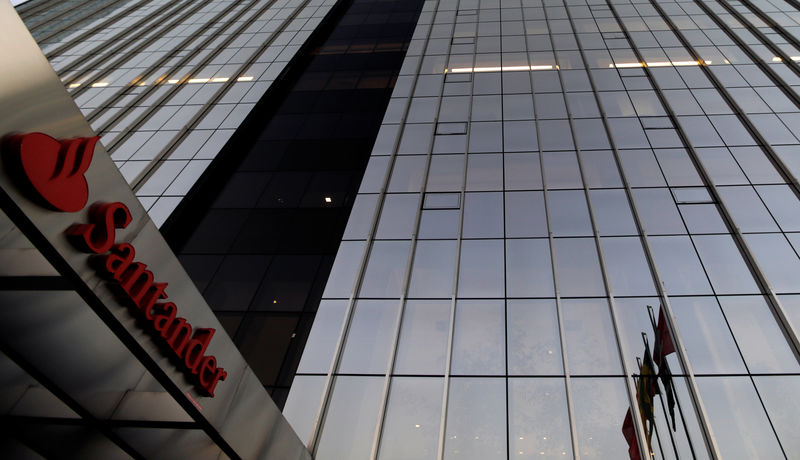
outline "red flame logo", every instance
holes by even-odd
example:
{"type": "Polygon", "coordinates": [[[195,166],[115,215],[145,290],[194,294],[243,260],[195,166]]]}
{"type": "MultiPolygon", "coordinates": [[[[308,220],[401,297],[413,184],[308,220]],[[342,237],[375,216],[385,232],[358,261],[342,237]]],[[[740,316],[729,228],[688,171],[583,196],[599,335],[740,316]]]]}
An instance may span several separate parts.
{"type": "Polygon", "coordinates": [[[57,210],[68,212],[75,212],[84,208],[88,199],[88,186],[84,174],[91,164],[95,146],[100,137],[79,138],[58,140],[43,133],[30,133],[13,136],[10,140],[12,148],[12,159],[21,169],[29,183],[42,199],[57,210]]]}

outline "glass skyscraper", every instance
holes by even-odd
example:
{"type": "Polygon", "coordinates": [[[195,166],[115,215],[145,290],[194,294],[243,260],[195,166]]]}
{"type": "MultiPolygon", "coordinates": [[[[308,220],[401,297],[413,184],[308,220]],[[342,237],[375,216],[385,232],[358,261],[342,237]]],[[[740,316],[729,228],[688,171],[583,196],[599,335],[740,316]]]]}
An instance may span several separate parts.
{"type": "MultiPolygon", "coordinates": [[[[95,2],[93,8],[119,12],[81,22],[53,9],[47,28],[25,18],[49,57],[65,45],[67,33],[91,35],[101,22],[124,33],[135,21],[154,21],[151,37],[94,37],[104,55],[85,44],[50,59],[116,160],[156,222],[164,223],[195,197],[212,197],[217,229],[234,231],[223,251],[185,251],[189,257],[210,256],[190,272],[201,289],[223,270],[225,258],[263,256],[254,269],[228,275],[219,298],[249,292],[239,303],[216,308],[240,346],[249,342],[254,360],[274,352],[247,324],[290,313],[276,310],[284,291],[296,288],[290,278],[278,286],[265,281],[282,249],[241,243],[276,237],[269,229],[283,214],[258,211],[285,207],[277,199],[294,195],[297,204],[353,203],[329,276],[303,275],[306,296],[288,310],[297,314],[288,331],[314,321],[298,366],[300,344],[285,344],[297,369],[283,412],[315,459],[464,459],[559,458],[753,459],[800,458],[800,194],[800,3],[795,0],[427,0],[401,15],[416,25],[410,38],[391,35],[405,55],[398,68],[380,67],[386,81],[353,67],[339,68],[323,55],[380,54],[379,38],[335,35],[341,26],[387,23],[403,2],[353,1],[356,16],[338,23],[328,11],[351,4],[310,1],[276,10],[278,2],[95,2]],[[362,180],[347,176],[350,186],[292,189],[312,167],[287,164],[293,156],[336,165],[351,147],[330,141],[345,129],[369,128],[377,131],[362,180]],[[325,92],[356,88],[364,82],[391,94],[379,126],[355,117],[333,129],[350,109],[320,109],[298,122],[297,109],[277,116],[277,100],[285,107],[321,107],[325,92]],[[113,80],[102,65],[119,60],[125,43],[142,63],[116,66],[113,80]],[[319,27],[328,27],[336,42],[306,42],[319,27]],[[168,21],[202,11],[206,14],[177,28],[168,21]],[[231,178],[195,181],[227,166],[231,178]],[[215,14],[229,19],[231,26],[202,26],[215,14]],[[263,113],[263,124],[243,123],[248,113],[263,113]],[[247,155],[219,154],[240,145],[247,155]],[[282,73],[289,62],[309,69],[282,73]],[[176,45],[207,37],[202,46],[176,45]],[[256,19],[274,10],[274,19],[256,19]]],[[[270,389],[286,389],[287,380],[263,382],[270,389]]],[[[219,244],[222,233],[209,232],[205,239],[219,244]]],[[[326,266],[324,249],[313,267],[326,266]]]]}

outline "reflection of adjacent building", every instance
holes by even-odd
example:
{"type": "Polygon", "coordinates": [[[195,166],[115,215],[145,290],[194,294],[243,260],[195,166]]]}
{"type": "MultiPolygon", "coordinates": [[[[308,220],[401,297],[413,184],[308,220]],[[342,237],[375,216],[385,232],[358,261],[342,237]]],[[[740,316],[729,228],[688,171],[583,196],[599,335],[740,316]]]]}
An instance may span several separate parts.
{"type": "MultiPolygon", "coordinates": [[[[636,458],[702,458],[795,458],[800,451],[794,428],[800,420],[798,190],[800,43],[796,37],[798,3],[793,0],[729,3],[718,0],[605,2],[431,0],[422,5],[418,20],[409,3],[364,1],[335,7],[325,30],[305,41],[315,24],[300,19],[323,17],[328,6],[307,2],[285,4],[289,15],[267,20],[250,41],[222,38],[228,25],[208,30],[229,48],[218,52],[173,48],[190,35],[166,26],[215,2],[141,2],[125,4],[172,41],[153,36],[142,64],[121,65],[115,81],[94,70],[94,58],[78,48],[52,61],[154,220],[158,222],[206,298],[220,301],[216,313],[279,403],[298,366],[283,413],[316,458],[476,458],[636,458]],[[643,332],[652,352],[656,338],[647,305],[657,322],[660,312],[676,352],[665,355],[675,389],[675,429],[662,379],[651,409],[637,386],[645,350],[643,332]],[[339,205],[354,206],[333,259],[337,238],[321,230],[349,212],[339,205]],[[268,55],[249,66],[225,61],[241,51],[268,55]],[[305,215],[315,209],[329,217],[323,225],[310,224],[305,215]],[[372,148],[361,183],[356,156],[372,148]],[[389,25],[417,23],[410,39],[389,25]],[[352,115],[374,95],[370,118],[352,115]],[[311,318],[314,324],[298,365],[297,361],[311,318]],[[163,66],[181,71],[157,81],[163,66]],[[286,32],[285,38],[264,38],[274,29],[286,32]],[[290,238],[274,229],[287,221],[290,238]],[[374,101],[392,91],[387,107],[374,101]],[[287,72],[277,78],[302,43],[287,72]],[[652,422],[640,414],[652,410],[652,422]]],[[[68,24],[67,16],[34,34],[52,35],[44,53],[58,53],[68,24]]],[[[263,3],[238,1],[241,15],[256,11],[263,3]]],[[[131,36],[106,49],[120,51],[136,42],[131,36]]],[[[109,7],[106,22],[123,12],[109,7]]],[[[657,353],[654,373],[664,368],[657,353]]]]}

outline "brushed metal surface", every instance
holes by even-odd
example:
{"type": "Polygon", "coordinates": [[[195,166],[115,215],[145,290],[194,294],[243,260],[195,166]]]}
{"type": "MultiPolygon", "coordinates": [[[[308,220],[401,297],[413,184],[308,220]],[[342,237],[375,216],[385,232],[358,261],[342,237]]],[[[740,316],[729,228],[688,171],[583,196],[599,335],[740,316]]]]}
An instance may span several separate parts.
{"type": "MultiPolygon", "coordinates": [[[[5,164],[0,162],[0,206],[60,274],[73,282],[81,299],[70,301],[68,311],[80,318],[92,309],[102,322],[89,327],[78,320],[62,321],[58,308],[53,308],[53,295],[7,291],[3,293],[4,316],[33,330],[37,324],[42,326],[41,345],[30,344],[12,328],[1,329],[4,341],[18,344],[17,352],[47,368],[48,345],[68,344],[71,337],[88,346],[104,348],[109,338],[92,342],[99,327],[105,327],[107,336],[116,338],[153,376],[201,428],[230,454],[244,458],[282,459],[311,458],[304,447],[258,381],[132,192],[103,147],[99,143],[86,176],[89,186],[89,204],[99,201],[121,201],[129,207],[133,220],[129,227],[117,233],[117,242],[129,242],[136,247],[136,259],[148,265],[159,282],[167,282],[169,299],[178,305],[179,314],[195,327],[210,327],[218,329],[206,354],[213,354],[228,373],[227,379],[219,384],[214,398],[203,397],[166,356],[126,308],[118,303],[104,280],[100,279],[88,263],[88,255],[73,248],[64,236],[64,230],[73,224],[86,222],[88,207],[76,213],[55,212],[41,206],[22,193],[5,164]],[[38,308],[19,308],[19,301],[36,303],[38,308]]],[[[0,3],[0,87],[0,136],[39,131],[59,139],[95,135],[8,1],[0,3]]],[[[134,372],[129,375],[127,361],[120,358],[121,367],[99,367],[103,370],[93,375],[94,381],[108,385],[109,401],[119,401],[120,393],[136,386],[134,372]]],[[[60,375],[60,380],[68,392],[95,387],[77,375],[60,375]]],[[[81,356],[65,357],[78,370],[82,369],[81,356]]],[[[64,372],[51,362],[52,373],[64,372]]],[[[104,414],[104,404],[98,404],[98,415],[104,414]]]]}

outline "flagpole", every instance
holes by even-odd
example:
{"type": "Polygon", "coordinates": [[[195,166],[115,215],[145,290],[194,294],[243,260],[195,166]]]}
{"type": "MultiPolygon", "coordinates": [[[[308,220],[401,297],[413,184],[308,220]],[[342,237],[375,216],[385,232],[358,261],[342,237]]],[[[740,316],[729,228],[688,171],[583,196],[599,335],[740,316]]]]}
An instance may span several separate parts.
{"type": "MultiPolygon", "coordinates": [[[[647,418],[641,412],[641,402],[639,402],[640,406],[639,409],[640,415],[643,419],[643,425],[646,431],[650,432],[655,431],[655,433],[662,459],[665,459],[663,449],[658,430],[655,427],[655,417],[650,422],[650,426],[649,431],[646,422],[647,418]]],[[[647,440],[648,459],[654,456],[650,435],[647,435],[647,440]]],[[[636,359],[640,370],[639,377],[639,381],[642,381],[643,377],[641,370],[642,364],[638,356],[636,359]]],[[[647,391],[647,382],[646,382],[640,390],[640,396],[642,390],[647,391]]],[[[636,384],[636,380],[634,377],[634,381],[636,384]]],[[[652,398],[651,403],[652,405],[652,398]]]]}
{"type": "MultiPolygon", "coordinates": [[[[667,425],[667,429],[671,444],[677,460],[680,458],[673,435],[672,430],[669,429],[669,418],[666,412],[665,406],[662,393],[659,390],[658,395],[665,421],[667,425]]],[[[642,331],[642,337],[646,347],[648,344],[646,334],[642,331]]],[[[656,427],[656,434],[659,441],[659,446],[661,446],[660,436],[658,438],[658,431],[656,427]]],[[[658,385],[658,379],[656,376],[655,380],[655,384],[658,385]]],[[[662,458],[666,458],[663,454],[663,448],[662,451],[662,458]]],[[[651,321],[652,323],[652,316],[651,321]]]]}
{"type": "MultiPolygon", "coordinates": [[[[686,421],[677,392],[674,387],[674,382],[670,389],[673,393],[683,427],[684,432],[693,458],[697,458],[694,449],[692,439],[690,435],[686,421]]],[[[658,334],[657,325],[655,319],[655,315],[652,306],[647,305],[648,314],[654,334],[658,334]]],[[[664,412],[664,403],[662,395],[658,394],[662,405],[662,412],[664,412]]],[[[673,448],[675,449],[676,457],[679,458],[675,443],[673,438],[673,448]]],[[[663,364],[667,366],[666,357],[665,355],[662,359],[663,364]]],[[[670,433],[670,434],[672,438],[672,433],[670,433]]]]}

